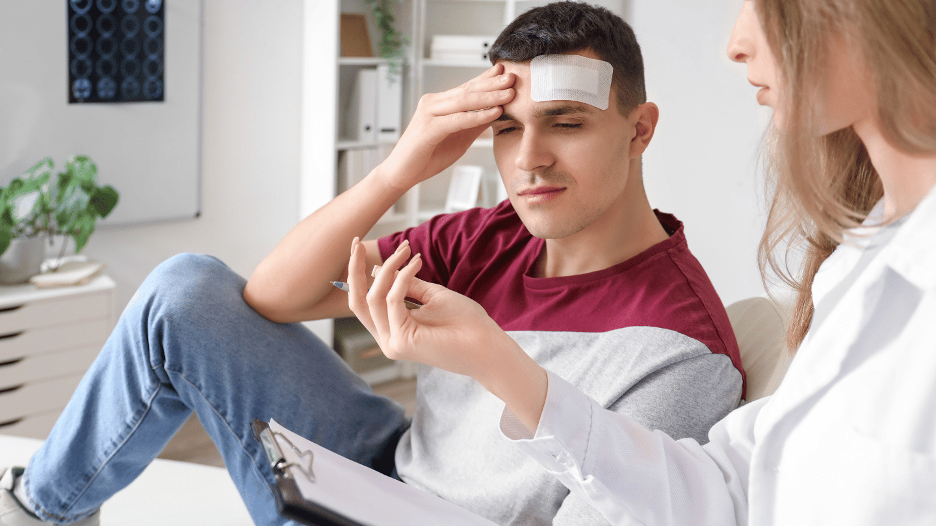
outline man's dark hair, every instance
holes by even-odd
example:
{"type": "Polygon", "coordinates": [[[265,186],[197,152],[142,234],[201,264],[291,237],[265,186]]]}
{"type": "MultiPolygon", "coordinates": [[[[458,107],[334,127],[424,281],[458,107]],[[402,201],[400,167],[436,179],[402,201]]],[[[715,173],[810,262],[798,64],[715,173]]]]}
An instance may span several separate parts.
{"type": "Polygon", "coordinates": [[[561,54],[590,49],[613,67],[612,86],[616,89],[619,111],[626,116],[635,108],[646,101],[646,95],[642,55],[633,30],[626,22],[606,8],[581,2],[561,1],[532,9],[522,14],[506,27],[492,45],[488,55],[493,64],[502,61],[522,63],[544,54],[561,54]]]}

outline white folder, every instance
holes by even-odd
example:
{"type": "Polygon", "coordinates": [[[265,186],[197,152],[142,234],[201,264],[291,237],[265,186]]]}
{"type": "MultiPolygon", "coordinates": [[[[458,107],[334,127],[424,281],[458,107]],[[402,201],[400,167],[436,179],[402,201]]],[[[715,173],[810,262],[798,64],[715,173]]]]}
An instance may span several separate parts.
{"type": "Polygon", "coordinates": [[[385,64],[377,66],[377,140],[381,142],[393,142],[400,138],[402,109],[402,72],[391,73],[389,66],[385,64]]]}
{"type": "Polygon", "coordinates": [[[350,139],[361,142],[375,143],[377,139],[377,71],[372,68],[363,68],[358,71],[349,102],[347,125],[348,125],[347,135],[350,139]]]}

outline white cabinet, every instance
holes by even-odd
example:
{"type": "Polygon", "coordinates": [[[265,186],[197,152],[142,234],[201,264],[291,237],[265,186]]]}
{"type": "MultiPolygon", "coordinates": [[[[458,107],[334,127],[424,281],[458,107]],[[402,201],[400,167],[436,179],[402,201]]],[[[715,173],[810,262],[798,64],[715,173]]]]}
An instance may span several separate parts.
{"type": "Polygon", "coordinates": [[[115,284],[109,277],[101,275],[85,285],[37,290],[33,285],[0,286],[0,434],[45,438],[85,372],[97,355],[113,327],[113,296],[115,284]]]}

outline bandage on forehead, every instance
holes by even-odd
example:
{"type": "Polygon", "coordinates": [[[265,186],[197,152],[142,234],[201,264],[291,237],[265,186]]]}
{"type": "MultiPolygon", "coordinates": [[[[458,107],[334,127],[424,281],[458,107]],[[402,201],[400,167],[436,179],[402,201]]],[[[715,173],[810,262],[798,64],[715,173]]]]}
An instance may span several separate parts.
{"type": "Polygon", "coordinates": [[[576,101],[591,105],[605,111],[609,105],[609,98],[613,72],[613,67],[607,62],[578,55],[556,54],[558,55],[541,55],[533,58],[530,64],[531,76],[531,100],[538,102],[560,100],[576,101]]]}

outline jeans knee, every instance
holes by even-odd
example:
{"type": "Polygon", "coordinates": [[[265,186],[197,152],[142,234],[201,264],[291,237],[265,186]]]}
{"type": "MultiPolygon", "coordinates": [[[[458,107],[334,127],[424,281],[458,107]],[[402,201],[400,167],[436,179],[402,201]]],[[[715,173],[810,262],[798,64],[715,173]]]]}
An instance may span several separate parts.
{"type": "Polygon", "coordinates": [[[136,296],[141,296],[157,303],[164,315],[166,309],[184,315],[185,311],[193,308],[198,309],[228,301],[240,301],[245,280],[217,258],[206,255],[185,253],[171,257],[159,265],[152,271],[138,291],[136,296]]]}

